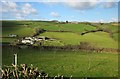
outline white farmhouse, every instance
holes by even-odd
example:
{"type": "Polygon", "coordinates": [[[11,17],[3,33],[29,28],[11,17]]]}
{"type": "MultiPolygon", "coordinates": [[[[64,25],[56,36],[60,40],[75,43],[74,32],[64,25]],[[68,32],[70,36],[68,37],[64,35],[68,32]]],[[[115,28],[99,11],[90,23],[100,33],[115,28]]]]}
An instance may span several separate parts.
{"type": "Polygon", "coordinates": [[[34,44],[34,42],[28,39],[25,39],[21,41],[21,43],[26,44],[34,44]]]}
{"type": "MultiPolygon", "coordinates": [[[[26,44],[31,44],[31,45],[35,43],[35,42],[42,41],[46,41],[50,40],[50,38],[44,36],[41,36],[37,37],[26,37],[21,40],[21,43],[26,44]]],[[[52,40],[53,39],[51,39],[51,40],[52,40]]]]}
{"type": "Polygon", "coordinates": [[[33,38],[31,37],[25,37],[26,40],[33,40],[33,38]]]}

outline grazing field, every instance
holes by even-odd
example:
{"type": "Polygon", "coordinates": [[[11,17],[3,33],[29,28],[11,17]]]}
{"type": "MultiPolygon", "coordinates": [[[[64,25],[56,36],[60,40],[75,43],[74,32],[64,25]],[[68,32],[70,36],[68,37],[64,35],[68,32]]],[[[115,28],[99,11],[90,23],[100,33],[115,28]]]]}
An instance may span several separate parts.
{"type": "Polygon", "coordinates": [[[112,25],[113,24],[105,24],[98,26],[103,29],[108,30],[112,32],[113,32],[113,33],[118,31],[120,27],[112,25]]]}
{"type": "Polygon", "coordinates": [[[78,32],[80,33],[86,31],[87,29],[87,31],[91,30],[95,30],[97,28],[90,25],[82,24],[63,24],[60,26],[64,26],[62,27],[69,30],[69,31],[78,32]]]}
{"type": "Polygon", "coordinates": [[[82,24],[54,24],[56,25],[48,26],[44,26],[41,28],[47,29],[45,30],[56,31],[67,31],[76,32],[80,33],[86,31],[84,30],[89,30],[87,31],[91,30],[95,30],[97,28],[90,25],[82,24]]]}
{"type": "Polygon", "coordinates": [[[16,40],[18,39],[15,38],[2,38],[2,43],[11,43],[15,41],[16,40]]]}
{"type": "Polygon", "coordinates": [[[120,38],[118,34],[120,33],[114,33],[113,36],[114,40],[117,41],[118,41],[118,38],[120,38]]]}
{"type": "Polygon", "coordinates": [[[56,38],[56,39],[60,40],[63,45],[69,45],[67,44],[74,45],[79,45],[81,41],[82,42],[87,42],[91,44],[93,46],[104,48],[117,48],[117,41],[115,41],[111,38],[110,38],[108,33],[102,32],[90,33],[85,35],[81,35],[76,33],[71,33],[67,32],[67,33],[53,32],[46,32],[39,35],[43,36],[47,36],[52,38],[56,38]]]}
{"type": "Polygon", "coordinates": [[[18,55],[18,64],[23,64],[21,63],[29,64],[27,65],[33,64],[34,66],[39,68],[39,70],[44,70],[44,71],[52,76],[57,75],[62,75],[70,77],[72,75],[74,77],[117,77],[118,75],[118,56],[117,54],[107,53],[99,53],[85,52],[81,52],[73,51],[75,52],[65,51],[50,51],[44,50],[44,51],[37,49],[16,49],[9,47],[10,48],[5,47],[4,49],[3,47],[3,65],[11,65],[12,62],[13,64],[13,53],[17,53],[18,55]],[[11,50],[14,49],[13,51],[11,50]]]}
{"type": "Polygon", "coordinates": [[[2,36],[4,37],[8,37],[9,34],[16,34],[20,37],[29,36],[33,35],[34,31],[34,29],[33,28],[23,27],[25,26],[21,27],[23,26],[17,27],[18,26],[14,27],[3,27],[2,29],[3,33],[2,36]]]}

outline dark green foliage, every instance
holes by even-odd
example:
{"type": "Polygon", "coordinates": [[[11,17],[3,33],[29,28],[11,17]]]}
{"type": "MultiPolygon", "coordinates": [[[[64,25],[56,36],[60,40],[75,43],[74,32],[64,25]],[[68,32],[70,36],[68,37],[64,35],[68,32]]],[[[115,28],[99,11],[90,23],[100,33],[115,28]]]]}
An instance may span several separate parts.
{"type": "Polygon", "coordinates": [[[34,32],[33,36],[36,36],[46,31],[47,30],[45,30],[41,28],[37,28],[39,27],[35,28],[35,32],[34,32]]]}
{"type": "Polygon", "coordinates": [[[37,68],[35,68],[31,65],[32,66],[28,66],[24,64],[19,65],[21,66],[17,66],[13,64],[11,65],[13,66],[5,66],[3,67],[5,68],[1,69],[2,73],[2,78],[5,79],[15,79],[13,78],[18,79],[35,79],[40,75],[42,76],[44,74],[41,74],[43,72],[39,72],[37,68]]]}
{"type": "Polygon", "coordinates": [[[65,22],[68,23],[68,21],[65,22]]]}
{"type": "Polygon", "coordinates": [[[15,66],[17,65],[12,64],[12,66],[4,66],[4,68],[2,69],[0,69],[2,73],[2,79],[71,79],[72,75],[71,77],[64,77],[59,75],[59,74],[53,77],[51,77],[43,71],[38,71],[38,68],[34,68],[33,65],[29,66],[25,65],[27,64],[22,64],[19,66],[15,66]]]}

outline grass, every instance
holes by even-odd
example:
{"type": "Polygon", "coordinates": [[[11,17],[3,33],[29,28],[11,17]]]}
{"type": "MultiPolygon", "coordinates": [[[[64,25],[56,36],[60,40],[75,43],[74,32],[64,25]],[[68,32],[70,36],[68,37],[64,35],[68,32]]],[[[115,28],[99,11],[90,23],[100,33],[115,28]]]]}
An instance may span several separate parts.
{"type": "Polygon", "coordinates": [[[81,35],[76,33],[72,33],[66,32],[68,33],[64,32],[60,33],[62,32],[46,32],[42,34],[39,35],[46,36],[51,38],[55,38],[61,41],[61,43],[63,43],[65,45],[71,44],[72,45],[79,45],[81,41],[82,42],[89,42],[91,44],[96,46],[96,47],[111,48],[117,48],[117,41],[115,41],[110,37],[108,33],[102,32],[90,33],[83,35],[81,35]]]}
{"type": "Polygon", "coordinates": [[[79,32],[80,33],[86,30],[89,30],[87,31],[91,30],[95,30],[97,28],[89,25],[83,24],[55,24],[53,25],[47,25],[40,27],[50,31],[66,31],[79,32]]]}
{"type": "Polygon", "coordinates": [[[115,26],[111,24],[102,24],[104,25],[99,25],[99,27],[103,29],[107,29],[111,31],[111,32],[115,32],[119,30],[119,27],[117,26],[115,26]]]}
{"type": "Polygon", "coordinates": [[[113,40],[109,35],[108,33],[102,32],[97,32],[95,33],[91,33],[87,34],[82,38],[86,41],[91,42],[95,44],[95,46],[106,48],[118,48],[117,43],[118,45],[118,42],[113,40]]]}
{"type": "Polygon", "coordinates": [[[80,38],[79,40],[79,35],[72,33],[67,33],[53,32],[46,32],[42,34],[39,35],[45,36],[52,37],[50,38],[55,38],[59,40],[61,40],[62,43],[66,45],[67,44],[73,44],[71,45],[79,44],[80,38]]]}
{"type": "Polygon", "coordinates": [[[8,43],[13,42],[17,40],[16,38],[2,38],[2,43],[8,43]]]}
{"type": "Polygon", "coordinates": [[[64,45],[61,41],[57,40],[53,40],[55,41],[46,41],[41,45],[46,46],[64,46],[64,45]]]}
{"type": "MultiPolygon", "coordinates": [[[[74,77],[114,77],[118,76],[118,54],[106,53],[85,52],[71,51],[51,51],[36,49],[30,49],[24,48],[20,49],[9,47],[3,47],[2,55],[2,59],[3,65],[11,65],[12,62],[13,64],[13,54],[16,53],[18,54],[18,64],[22,64],[24,63],[29,65],[32,64],[37,67],[41,70],[45,70],[44,71],[52,76],[59,75],[57,74],[62,75],[70,77],[71,75],[74,77]]],[[[9,34],[17,34],[19,37],[30,36],[35,32],[35,28],[42,28],[46,30],[53,31],[58,31],[62,30],[67,31],[72,31],[70,32],[46,32],[39,35],[41,36],[45,36],[56,39],[55,41],[48,41],[44,42],[44,46],[53,46],[74,45],[79,45],[81,41],[82,42],[87,42],[96,47],[105,48],[117,48],[118,38],[118,33],[114,33],[112,38],[108,35],[110,34],[105,32],[101,32],[89,33],[84,35],[80,35],[81,33],[87,30],[94,30],[97,28],[90,25],[82,24],[59,24],[54,22],[36,21],[3,21],[2,29],[2,33],[3,37],[8,37],[9,34]]],[[[101,24],[97,25],[104,29],[108,28],[110,30],[113,32],[115,32],[118,30],[117,27],[109,24],[99,25],[101,24]]],[[[17,39],[15,38],[3,38],[2,41],[4,43],[12,42],[17,39]]]]}
{"type": "Polygon", "coordinates": [[[3,31],[2,36],[4,37],[8,37],[9,34],[15,34],[19,36],[20,37],[29,36],[33,35],[34,31],[34,29],[33,28],[23,27],[3,27],[2,30],[3,31]]]}
{"type": "MultiPolygon", "coordinates": [[[[111,47],[113,48],[117,48],[117,41],[115,40],[119,39],[117,37],[118,34],[114,33],[113,36],[115,37],[111,38],[110,38],[108,33],[100,32],[102,33],[96,32],[98,33],[90,33],[82,36],[79,34],[87,30],[94,30],[97,28],[90,25],[82,24],[83,23],[79,24],[62,24],[53,22],[39,21],[3,21],[3,30],[2,28],[3,33],[2,36],[4,37],[8,37],[9,34],[16,34],[20,37],[30,36],[34,34],[35,30],[35,28],[42,28],[46,30],[53,31],[72,31],[67,33],[58,32],[60,33],[56,32],[47,32],[40,35],[43,35],[48,36],[53,38],[57,38],[58,40],[59,41],[52,42],[48,42],[44,45],[47,45],[47,43],[50,45],[54,45],[52,44],[59,45],[57,44],[64,45],[69,44],[73,45],[77,45],[81,43],[79,42],[88,42],[96,46],[100,47],[111,48],[111,47]],[[61,43],[58,43],[59,42],[61,43]]],[[[107,28],[113,32],[115,32],[119,29],[118,28],[117,26],[114,26],[110,24],[105,24],[101,25],[97,25],[101,28],[105,29],[107,28]]],[[[4,42],[4,39],[3,40],[4,42]]]]}
{"type": "Polygon", "coordinates": [[[19,27],[28,26],[34,28],[34,27],[38,27],[42,28],[46,30],[55,31],[63,30],[67,31],[80,32],[87,30],[94,30],[97,28],[90,25],[82,24],[63,24],[52,22],[38,21],[2,21],[3,25],[1,26],[6,27],[19,27]]]}
{"type": "Polygon", "coordinates": [[[91,30],[95,30],[97,28],[90,25],[82,24],[62,24],[61,26],[66,29],[70,31],[82,33],[80,32],[84,32],[86,30],[90,31],[91,30]]]}
{"type": "Polygon", "coordinates": [[[119,33],[114,33],[113,35],[113,39],[116,41],[118,41],[119,35],[119,33]]]}
{"type": "MultiPolygon", "coordinates": [[[[18,53],[18,64],[20,64],[24,63],[29,65],[32,64],[36,67],[37,67],[41,70],[43,70],[52,76],[60,74],[61,75],[67,76],[80,77],[109,77],[118,76],[118,56],[117,54],[107,53],[91,53],[79,52],[61,51],[42,51],[38,49],[39,50],[31,49],[18,49],[20,50],[15,49],[14,52],[17,53],[18,53]]],[[[13,61],[13,55],[12,48],[3,48],[3,65],[11,65],[11,64],[13,61]]]]}

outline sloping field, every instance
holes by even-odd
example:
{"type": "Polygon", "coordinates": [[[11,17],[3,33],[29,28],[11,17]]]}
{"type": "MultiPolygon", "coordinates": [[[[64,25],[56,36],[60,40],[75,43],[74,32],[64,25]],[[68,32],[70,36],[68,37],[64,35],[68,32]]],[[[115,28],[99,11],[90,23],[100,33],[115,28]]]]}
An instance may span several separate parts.
{"type": "Polygon", "coordinates": [[[116,41],[118,41],[118,37],[119,39],[120,37],[119,33],[114,33],[113,35],[113,39],[116,41]]]}
{"type": "Polygon", "coordinates": [[[90,42],[95,43],[95,46],[106,48],[117,48],[118,46],[117,47],[118,43],[118,42],[114,40],[110,37],[108,33],[102,32],[99,32],[95,33],[91,33],[84,35],[83,39],[86,41],[90,42]]]}
{"type": "Polygon", "coordinates": [[[100,28],[108,30],[112,32],[114,32],[118,31],[120,27],[109,24],[102,24],[104,25],[99,25],[100,28]]]}
{"type": "Polygon", "coordinates": [[[22,27],[16,27],[18,26],[14,27],[3,27],[2,29],[3,33],[2,31],[2,37],[8,37],[9,34],[15,34],[19,36],[20,37],[29,36],[33,35],[34,31],[34,29],[32,28],[24,27],[20,26],[22,27]]]}
{"type": "Polygon", "coordinates": [[[17,40],[16,38],[2,38],[2,43],[11,43],[17,40]]]}
{"type": "Polygon", "coordinates": [[[82,24],[62,24],[61,26],[66,29],[70,31],[76,32],[80,32],[80,33],[85,31],[88,30],[86,31],[94,30],[97,28],[90,25],[82,24]]]}
{"type": "Polygon", "coordinates": [[[46,36],[51,38],[55,38],[61,41],[61,43],[63,43],[65,45],[71,44],[72,45],[79,45],[81,41],[82,42],[88,42],[93,45],[98,47],[109,48],[117,48],[117,42],[115,41],[111,38],[110,38],[108,33],[102,32],[90,33],[83,35],[78,34],[74,33],[65,33],[61,32],[63,33],[57,32],[46,32],[42,34],[39,35],[44,36],[46,36]]]}
{"type": "MultiPolygon", "coordinates": [[[[117,31],[118,33],[118,27],[116,26],[114,26],[110,24],[105,24],[101,25],[99,24],[95,24],[99,26],[99,28],[106,29],[112,32],[113,33],[113,37],[114,38],[110,37],[109,33],[104,32],[100,32],[88,33],[84,35],[79,35],[83,32],[92,30],[96,30],[96,27],[88,24],[82,24],[84,23],[76,24],[62,24],[54,22],[46,21],[3,21],[2,36],[5,37],[8,37],[9,34],[15,34],[19,36],[20,37],[31,36],[35,33],[35,29],[37,28],[41,28],[46,30],[50,32],[46,32],[42,34],[39,35],[44,36],[48,36],[48,37],[57,39],[58,41],[49,42],[45,42],[45,45],[75,45],[79,45],[81,41],[82,42],[87,42],[94,46],[108,48],[117,48],[117,43],[118,35],[117,31]],[[69,31],[67,32],[61,32],[63,31],[69,31]],[[59,31],[60,32],[55,32],[55,31],[59,31]]],[[[3,41],[10,41],[6,39],[8,38],[4,39],[6,40],[3,39],[3,41]]]]}
{"type": "Polygon", "coordinates": [[[89,25],[83,24],[54,24],[56,25],[44,26],[40,27],[46,29],[44,30],[55,31],[66,31],[77,32],[81,32],[79,33],[86,31],[87,29],[87,31],[91,30],[95,30],[97,28],[89,25]]]}

